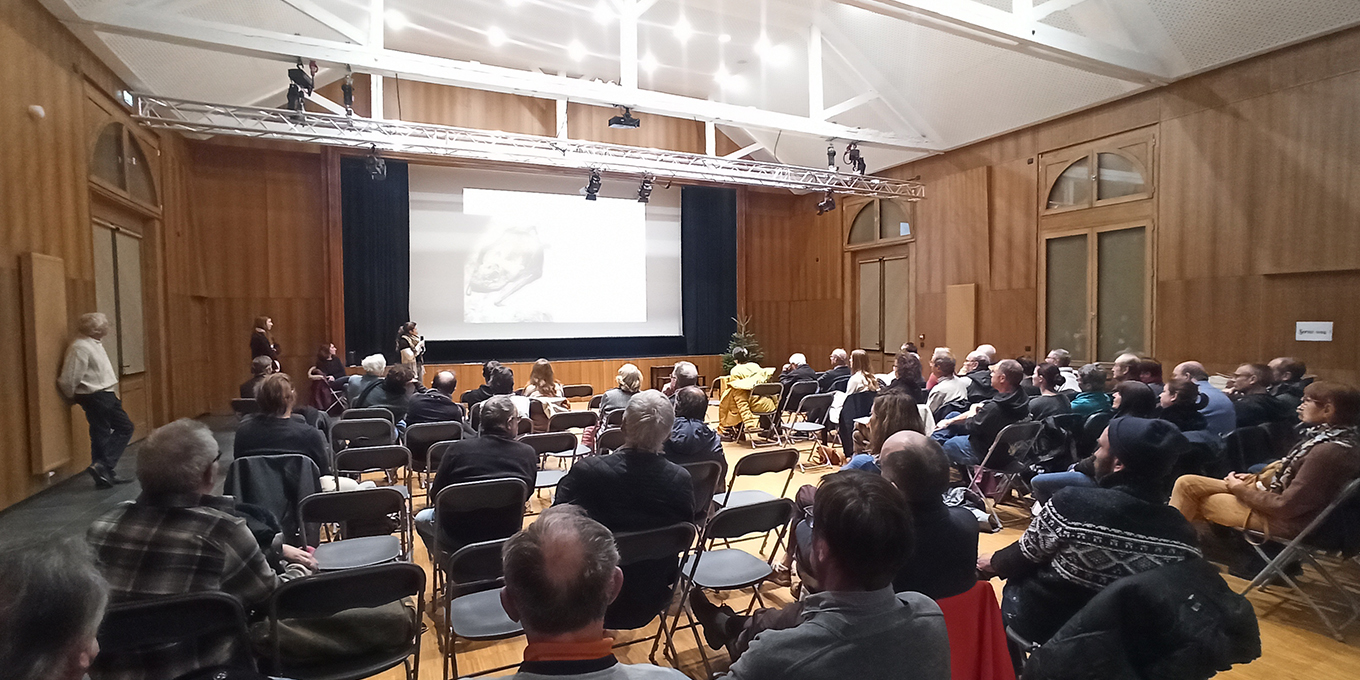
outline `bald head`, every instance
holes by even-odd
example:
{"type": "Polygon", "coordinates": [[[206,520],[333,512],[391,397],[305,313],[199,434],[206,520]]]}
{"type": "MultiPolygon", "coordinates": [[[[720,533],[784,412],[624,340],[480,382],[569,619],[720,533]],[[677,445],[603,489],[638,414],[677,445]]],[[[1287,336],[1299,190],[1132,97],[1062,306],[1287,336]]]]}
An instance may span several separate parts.
{"type": "Polygon", "coordinates": [[[948,489],[950,464],[948,458],[939,444],[929,437],[911,430],[904,430],[891,435],[884,443],[880,451],[879,463],[884,477],[902,491],[909,503],[939,502],[943,493],[948,489]]]}
{"type": "Polygon", "coordinates": [[[1193,361],[1179,363],[1173,370],[1172,377],[1186,380],[1199,381],[1206,381],[1209,377],[1207,371],[1199,362],[1193,361]]]}
{"type": "Polygon", "coordinates": [[[588,518],[578,506],[562,505],[546,509],[535,522],[508,540],[502,550],[505,581],[502,600],[512,618],[520,621],[531,638],[543,635],[560,635],[602,626],[605,611],[622,587],[622,572],[618,567],[619,557],[612,535],[604,526],[588,518]]]}
{"type": "Polygon", "coordinates": [[[849,356],[845,349],[841,348],[834,349],[829,357],[833,367],[848,365],[849,356]]]}
{"type": "Polygon", "coordinates": [[[1130,353],[1125,353],[1118,356],[1114,362],[1113,373],[1113,378],[1117,381],[1130,380],[1134,380],[1138,378],[1141,360],[1138,355],[1130,353]]]}
{"type": "Polygon", "coordinates": [[[975,353],[979,353],[985,356],[989,363],[995,362],[995,358],[998,350],[991,344],[981,344],[975,349],[975,353]]]}

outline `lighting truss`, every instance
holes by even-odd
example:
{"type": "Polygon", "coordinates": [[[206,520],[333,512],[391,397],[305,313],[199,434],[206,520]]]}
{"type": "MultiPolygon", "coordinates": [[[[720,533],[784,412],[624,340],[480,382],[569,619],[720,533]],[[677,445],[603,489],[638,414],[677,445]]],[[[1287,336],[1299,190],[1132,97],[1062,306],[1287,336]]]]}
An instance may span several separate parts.
{"type": "Polygon", "coordinates": [[[662,150],[503,132],[244,106],[214,104],[140,94],[136,98],[136,120],[148,127],[190,133],[239,136],[367,149],[373,146],[390,152],[424,154],[468,160],[522,164],[561,169],[585,170],[596,169],[603,173],[640,177],[647,175],[678,180],[771,187],[802,191],[832,191],[838,194],[918,200],[925,197],[922,183],[819,169],[662,150]]]}

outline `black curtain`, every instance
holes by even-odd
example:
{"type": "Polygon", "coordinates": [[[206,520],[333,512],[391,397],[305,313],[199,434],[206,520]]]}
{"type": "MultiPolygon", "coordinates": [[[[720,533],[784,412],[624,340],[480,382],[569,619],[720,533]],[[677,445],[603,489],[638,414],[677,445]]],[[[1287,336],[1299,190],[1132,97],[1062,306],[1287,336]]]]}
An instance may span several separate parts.
{"type": "Polygon", "coordinates": [[[383,353],[390,363],[398,361],[395,344],[398,327],[409,319],[409,188],[407,163],[388,160],[386,180],[372,180],[362,158],[342,158],[341,166],[344,289],[347,360],[352,364],[373,353],[383,353]]]}
{"type": "Polygon", "coordinates": [[[686,344],[686,354],[718,354],[726,351],[731,334],[736,330],[735,317],[737,313],[736,288],[737,262],[737,193],[736,189],[688,186],[682,188],[681,200],[683,325],[686,344]]]}

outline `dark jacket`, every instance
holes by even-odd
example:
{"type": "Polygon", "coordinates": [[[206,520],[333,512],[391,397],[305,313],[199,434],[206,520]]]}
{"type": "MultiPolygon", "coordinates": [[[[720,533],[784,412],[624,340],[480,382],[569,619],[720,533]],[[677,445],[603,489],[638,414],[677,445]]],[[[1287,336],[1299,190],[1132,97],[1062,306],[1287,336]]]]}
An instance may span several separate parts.
{"type": "MultiPolygon", "coordinates": [[[[380,383],[383,379],[383,376],[379,376],[364,374],[363,375],[355,376],[346,383],[346,395],[351,408],[356,408],[358,399],[369,386],[376,382],[380,383]]],[[[382,389],[381,385],[373,388],[374,391],[382,389]]]]}
{"type": "MultiPolygon", "coordinates": [[[[802,364],[780,374],[778,380],[783,386],[783,392],[781,398],[780,408],[796,408],[799,404],[787,404],[792,386],[798,382],[807,380],[818,381],[818,376],[816,371],[806,364],[802,364]]],[[[822,391],[819,384],[818,392],[822,391]]]]}
{"type": "Polygon", "coordinates": [[[257,412],[243,418],[235,434],[233,454],[235,458],[272,453],[300,453],[309,457],[315,462],[322,475],[330,474],[330,455],[329,446],[319,429],[306,423],[300,414],[286,419],[257,412]]]}
{"type": "Polygon", "coordinates": [[[251,358],[259,356],[268,356],[277,362],[278,356],[279,347],[277,343],[271,343],[266,335],[262,332],[253,332],[250,340],[251,358]]]}
{"type": "Polygon", "coordinates": [[[239,394],[241,399],[254,399],[259,385],[263,382],[265,376],[254,376],[250,379],[239,386],[239,394]]]}
{"type": "Polygon", "coordinates": [[[484,384],[476,388],[464,392],[460,397],[459,402],[466,404],[470,407],[475,404],[489,399],[494,395],[490,387],[484,384]]]}
{"type": "Polygon", "coordinates": [[[1068,395],[1059,393],[1054,395],[1029,397],[1028,408],[1031,418],[1035,420],[1041,420],[1050,416],[1072,413],[1072,407],[1068,395]]]}
{"type": "Polygon", "coordinates": [[[967,592],[977,581],[976,565],[978,553],[979,523],[969,509],[960,507],[949,508],[940,501],[929,503],[916,503],[911,505],[915,537],[915,549],[912,557],[893,580],[894,592],[915,591],[937,600],[967,592]]]}
{"type": "Polygon", "coordinates": [[[224,493],[242,502],[262,507],[277,519],[282,531],[283,542],[296,547],[319,545],[319,525],[313,524],[303,525],[300,520],[300,504],[302,499],[321,491],[318,471],[315,465],[302,458],[291,456],[248,456],[229,466],[224,484],[224,493]]]}
{"type": "Polygon", "coordinates": [[[968,395],[970,403],[977,403],[991,398],[996,394],[996,390],[992,387],[990,368],[980,368],[964,375],[972,381],[968,387],[968,395]]]}
{"type": "Polygon", "coordinates": [[[1257,617],[1249,601],[1230,590],[1215,566],[1198,557],[1125,577],[1095,597],[1027,660],[1024,670],[1025,680],[1083,680],[1096,677],[1105,680],[1202,680],[1229,669],[1230,665],[1250,662],[1262,655],[1257,617]]]}
{"type": "Polygon", "coordinates": [[[614,410],[621,409],[625,409],[636,392],[629,392],[617,387],[605,391],[602,395],[600,409],[601,414],[614,410]]]}
{"type": "Polygon", "coordinates": [[[721,468],[720,479],[726,480],[727,470],[727,462],[723,452],[721,439],[710,427],[701,420],[676,416],[669,439],[663,443],[663,454],[666,459],[678,465],[704,461],[717,462],[721,468]]]}
{"type": "Polygon", "coordinates": [[[522,442],[493,435],[479,437],[457,441],[445,451],[429,490],[430,498],[435,498],[442,489],[452,484],[502,478],[516,478],[524,481],[528,489],[532,490],[535,484],[538,465],[538,456],[532,447],[522,442]]]}
{"type": "Polygon", "coordinates": [[[1288,403],[1268,394],[1246,394],[1234,398],[1234,405],[1237,417],[1237,427],[1241,428],[1275,422],[1291,422],[1297,419],[1297,414],[1288,403]]]}
{"type": "Polygon", "coordinates": [[[1018,389],[1008,393],[995,393],[994,397],[984,402],[978,413],[965,421],[964,428],[969,436],[972,450],[980,460],[986,455],[1000,431],[1008,425],[1024,420],[1029,414],[1028,399],[1024,393],[1018,389]]]}
{"type": "Polygon", "coordinates": [[[1195,405],[1191,404],[1173,405],[1167,408],[1159,407],[1156,417],[1174,424],[1182,432],[1206,430],[1208,426],[1206,419],[1195,405]]]}
{"type": "Polygon", "coordinates": [[[899,378],[894,379],[882,393],[895,392],[902,392],[911,397],[919,405],[926,405],[927,391],[924,389],[925,381],[919,377],[912,376],[908,376],[906,380],[899,378]]]}
{"type": "Polygon", "coordinates": [[[832,391],[833,385],[838,379],[848,377],[851,373],[849,366],[838,366],[817,374],[816,378],[818,382],[818,392],[823,393],[832,391]]]}
{"type": "Polygon", "coordinates": [[[385,385],[380,384],[370,390],[358,400],[350,403],[352,408],[373,408],[377,407],[384,408],[392,412],[394,422],[404,420],[413,395],[408,394],[407,390],[404,388],[397,392],[390,392],[385,385]]]}
{"type": "Polygon", "coordinates": [[[1281,382],[1273,384],[1268,390],[1268,394],[1282,401],[1292,409],[1296,409],[1302,402],[1304,390],[1308,384],[1311,384],[1312,379],[1301,379],[1297,381],[1281,382]]]}
{"type": "MultiPolygon", "coordinates": [[[[658,454],[638,452],[625,448],[608,455],[589,457],[576,462],[557,486],[554,504],[574,504],[584,509],[588,516],[615,532],[639,531],[693,521],[695,512],[692,484],[688,471],[658,454]]],[[[625,579],[623,589],[606,614],[605,623],[606,628],[635,628],[647,624],[668,601],[672,584],[678,573],[678,559],[663,558],[638,562],[623,567],[625,579]]]]}
{"type": "Polygon", "coordinates": [[[434,422],[463,422],[464,418],[463,408],[454,402],[451,397],[436,390],[431,389],[411,397],[406,411],[405,422],[406,426],[434,422]]]}

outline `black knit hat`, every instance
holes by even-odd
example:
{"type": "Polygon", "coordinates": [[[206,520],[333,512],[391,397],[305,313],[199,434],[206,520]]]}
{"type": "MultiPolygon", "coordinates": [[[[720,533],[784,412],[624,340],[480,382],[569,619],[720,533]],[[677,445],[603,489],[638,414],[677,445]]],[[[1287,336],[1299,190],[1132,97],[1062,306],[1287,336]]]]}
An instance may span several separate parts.
{"type": "Polygon", "coordinates": [[[1188,448],[1189,442],[1174,424],[1164,420],[1125,416],[1112,419],[1108,427],[1108,436],[1111,454],[1123,464],[1125,470],[1133,475],[1146,478],[1160,478],[1169,474],[1179,455],[1188,448]]]}

